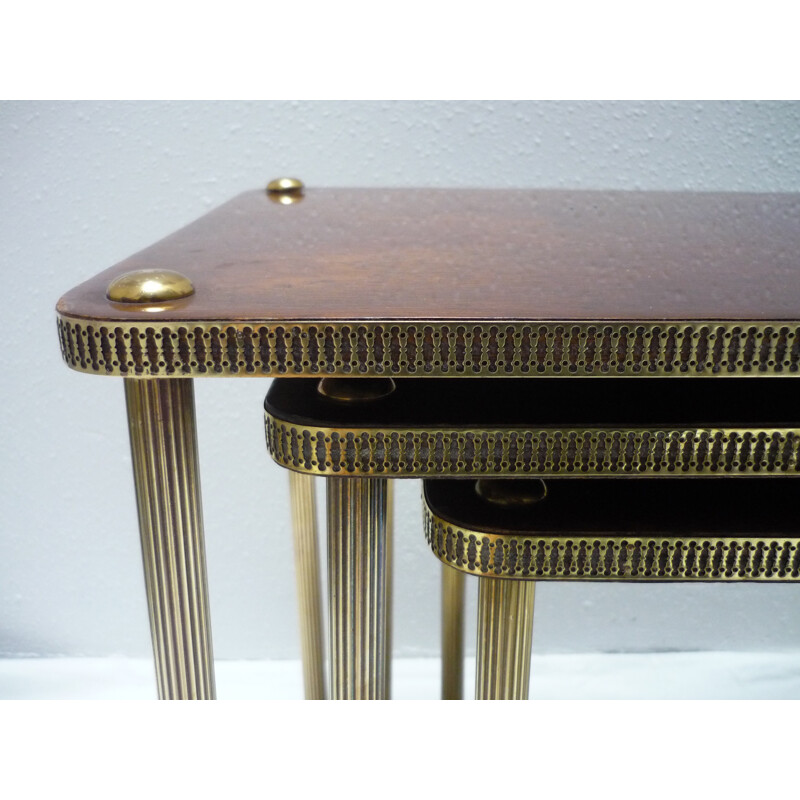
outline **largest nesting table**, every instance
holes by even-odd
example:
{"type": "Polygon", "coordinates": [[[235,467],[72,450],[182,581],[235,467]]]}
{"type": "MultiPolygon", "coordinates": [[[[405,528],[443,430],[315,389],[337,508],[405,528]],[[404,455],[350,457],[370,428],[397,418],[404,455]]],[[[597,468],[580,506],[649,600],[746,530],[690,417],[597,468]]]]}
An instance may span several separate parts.
{"type": "MultiPolygon", "coordinates": [[[[236,198],[174,234],[69,291],[57,305],[59,338],[65,362],[79,372],[124,378],[159,696],[166,698],[212,698],[214,687],[192,383],[198,377],[275,377],[321,381],[319,395],[327,404],[328,428],[306,424],[302,408],[292,417],[292,391],[276,390],[286,405],[267,404],[272,456],[299,476],[292,494],[308,516],[308,475],[327,476],[331,591],[333,696],[386,696],[386,503],[389,478],[651,475],[798,475],[797,402],[774,409],[771,379],[800,376],[800,199],[799,195],[439,189],[306,189],[290,179],[236,198]],[[423,380],[457,378],[427,408],[397,410],[400,420],[370,418],[369,402],[393,390],[408,398],[432,396],[423,380]],[[544,398],[581,413],[549,425],[514,407],[514,385],[530,396],[555,380],[544,398]],[[649,415],[648,397],[675,411],[668,427],[649,415]],[[703,420],[693,419],[691,408],[698,391],[705,399],[703,420]],[[392,446],[391,431],[404,430],[406,438],[392,446]],[[342,420],[330,416],[330,408],[342,408],[342,420]]],[[[301,576],[314,582],[314,565],[299,560],[301,576]]],[[[776,403],[794,390],[782,385],[776,403]]]]}

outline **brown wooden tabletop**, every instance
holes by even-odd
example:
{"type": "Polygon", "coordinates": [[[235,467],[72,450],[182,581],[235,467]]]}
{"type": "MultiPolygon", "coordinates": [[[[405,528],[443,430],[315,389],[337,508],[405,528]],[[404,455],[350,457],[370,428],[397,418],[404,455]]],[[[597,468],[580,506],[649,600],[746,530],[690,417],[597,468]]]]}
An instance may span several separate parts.
{"type": "Polygon", "coordinates": [[[297,374],[410,375],[774,374],[797,373],[800,309],[800,195],[703,193],[416,189],[309,189],[299,202],[281,204],[262,191],[244,193],[194,223],[69,291],[58,304],[63,353],[70,366],[89,372],[143,376],[297,374]],[[122,273],[143,269],[172,269],[188,277],[196,291],[187,298],[157,305],[114,303],[105,297],[110,281],[122,273]]]}

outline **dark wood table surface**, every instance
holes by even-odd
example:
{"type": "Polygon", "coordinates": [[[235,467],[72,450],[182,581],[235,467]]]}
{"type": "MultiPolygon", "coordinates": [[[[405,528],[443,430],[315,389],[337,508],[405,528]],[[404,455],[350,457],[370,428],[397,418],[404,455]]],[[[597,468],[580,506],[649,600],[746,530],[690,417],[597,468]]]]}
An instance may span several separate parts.
{"type": "Polygon", "coordinates": [[[74,288],[58,304],[62,342],[67,363],[86,372],[135,376],[310,374],[423,376],[428,375],[754,374],[796,373],[800,359],[800,195],[536,190],[370,189],[309,189],[299,201],[282,205],[262,191],[244,193],[185,228],[74,288]],[[113,277],[139,269],[171,269],[188,276],[196,290],[189,298],[151,307],[111,302],[105,294],[113,277]]]}

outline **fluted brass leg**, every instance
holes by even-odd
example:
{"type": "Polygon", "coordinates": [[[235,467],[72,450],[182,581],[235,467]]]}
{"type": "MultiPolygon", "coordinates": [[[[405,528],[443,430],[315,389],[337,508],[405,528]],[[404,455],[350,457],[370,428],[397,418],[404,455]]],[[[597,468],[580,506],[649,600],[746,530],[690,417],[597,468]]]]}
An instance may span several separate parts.
{"type": "Polygon", "coordinates": [[[529,687],[535,583],[530,581],[481,578],[479,582],[476,699],[519,700],[527,699],[529,687]]]}
{"type": "Polygon", "coordinates": [[[443,563],[442,568],[442,629],[441,633],[442,659],[442,678],[441,695],[444,700],[463,700],[464,627],[464,609],[465,577],[463,573],[443,563]]]}
{"type": "Polygon", "coordinates": [[[160,699],[213,699],[215,694],[213,660],[210,625],[192,380],[182,379],[125,379],[125,388],[146,585],[159,695],[160,699]]]}
{"type": "Polygon", "coordinates": [[[290,492],[294,538],[295,570],[298,598],[299,623],[305,694],[306,699],[325,699],[324,652],[324,641],[316,517],[316,507],[313,476],[289,472],[290,492]]]}
{"type": "Polygon", "coordinates": [[[332,477],[327,479],[330,646],[331,698],[336,699],[386,699],[388,694],[386,675],[387,634],[386,621],[386,479],[332,477]]]}
{"type": "Polygon", "coordinates": [[[393,626],[393,561],[394,539],[394,481],[387,481],[386,488],[387,503],[386,520],[386,650],[385,661],[386,683],[386,697],[391,698],[393,626]]]}

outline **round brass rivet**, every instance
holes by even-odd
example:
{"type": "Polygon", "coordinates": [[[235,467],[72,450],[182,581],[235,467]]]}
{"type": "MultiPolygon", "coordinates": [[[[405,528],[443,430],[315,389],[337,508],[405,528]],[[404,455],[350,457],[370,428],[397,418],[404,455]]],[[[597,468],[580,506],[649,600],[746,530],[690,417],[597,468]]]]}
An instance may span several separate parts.
{"type": "Polygon", "coordinates": [[[189,278],[175,271],[154,269],[144,269],[125,273],[115,278],[109,285],[107,292],[108,299],[115,302],[143,304],[147,303],[171,301],[187,297],[194,293],[194,288],[189,278]]]}
{"type": "Polygon", "coordinates": [[[295,178],[285,177],[275,179],[270,181],[267,186],[267,192],[272,193],[300,193],[304,188],[303,182],[295,178]]]}
{"type": "Polygon", "coordinates": [[[534,504],[544,499],[547,494],[547,487],[544,481],[540,479],[512,479],[486,478],[477,480],[475,487],[476,493],[483,499],[491,503],[504,506],[525,506],[534,504]]]}

